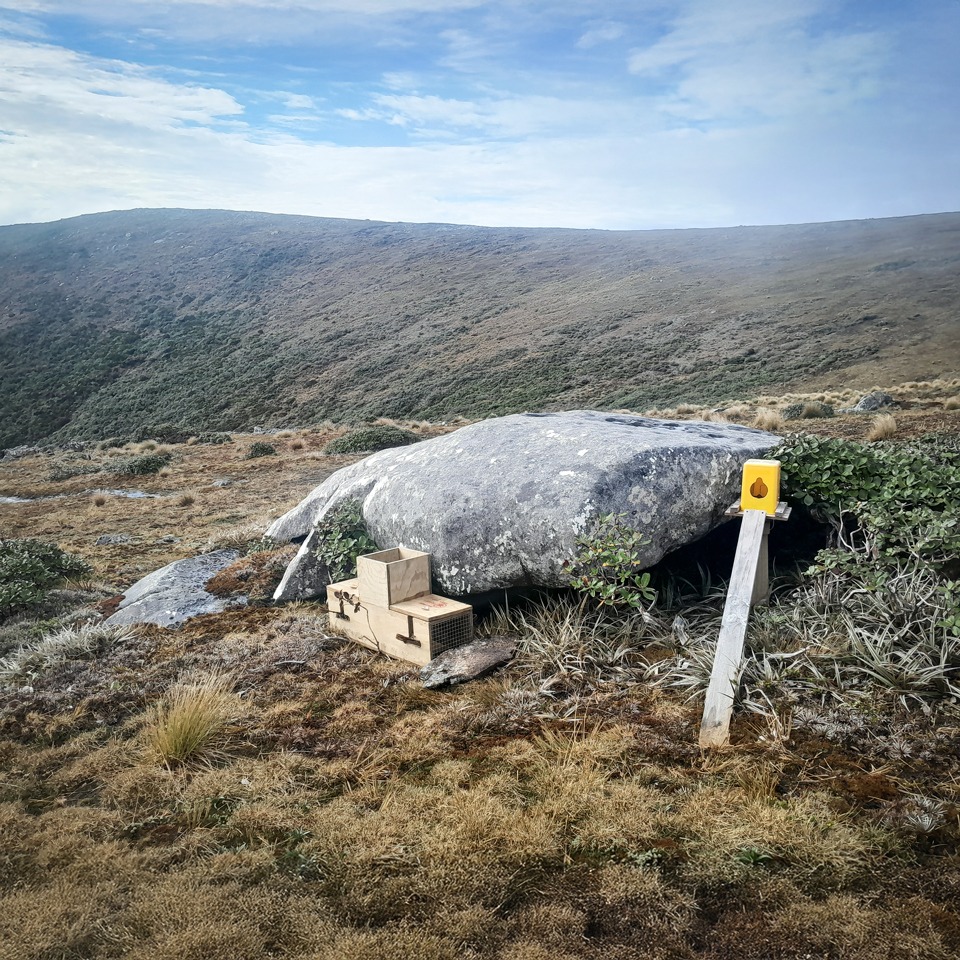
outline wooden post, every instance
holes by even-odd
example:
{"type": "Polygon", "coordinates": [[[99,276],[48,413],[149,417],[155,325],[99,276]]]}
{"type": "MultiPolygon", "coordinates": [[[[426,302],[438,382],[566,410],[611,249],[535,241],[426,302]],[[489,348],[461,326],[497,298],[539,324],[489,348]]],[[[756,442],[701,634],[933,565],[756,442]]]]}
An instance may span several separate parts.
{"type": "Polygon", "coordinates": [[[763,560],[763,594],[766,595],[768,573],[765,547],[767,539],[767,514],[760,510],[745,510],[743,517],[734,564],[720,630],[699,736],[700,747],[719,747],[728,743],[736,681],[741,667],[745,635],[751,606],[758,591],[758,571],[763,560]]]}

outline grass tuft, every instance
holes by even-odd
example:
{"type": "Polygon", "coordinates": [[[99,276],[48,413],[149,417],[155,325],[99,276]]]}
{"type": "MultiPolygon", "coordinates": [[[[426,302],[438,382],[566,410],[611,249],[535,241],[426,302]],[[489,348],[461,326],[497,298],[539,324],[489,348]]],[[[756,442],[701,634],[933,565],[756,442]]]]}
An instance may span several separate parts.
{"type": "Polygon", "coordinates": [[[896,435],[898,427],[896,419],[890,414],[881,414],[875,418],[866,435],[866,439],[871,442],[889,439],[896,435]]]}
{"type": "Polygon", "coordinates": [[[145,730],[148,756],[159,761],[169,768],[188,763],[206,763],[223,756],[223,735],[227,722],[236,708],[236,702],[230,691],[234,680],[230,675],[212,674],[206,677],[190,681],[180,681],[173,685],[149,713],[145,730]]]}

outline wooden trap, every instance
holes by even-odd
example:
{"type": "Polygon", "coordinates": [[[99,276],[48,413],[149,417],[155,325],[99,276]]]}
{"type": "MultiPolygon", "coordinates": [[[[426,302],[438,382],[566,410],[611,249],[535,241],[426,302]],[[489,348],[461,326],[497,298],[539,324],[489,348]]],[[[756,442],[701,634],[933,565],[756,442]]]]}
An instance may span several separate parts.
{"type": "Polygon", "coordinates": [[[329,585],[327,595],[331,631],[340,633],[361,644],[393,657],[423,666],[444,651],[473,641],[473,608],[469,605],[430,593],[430,554],[400,547],[358,557],[356,578],[329,585]]]}

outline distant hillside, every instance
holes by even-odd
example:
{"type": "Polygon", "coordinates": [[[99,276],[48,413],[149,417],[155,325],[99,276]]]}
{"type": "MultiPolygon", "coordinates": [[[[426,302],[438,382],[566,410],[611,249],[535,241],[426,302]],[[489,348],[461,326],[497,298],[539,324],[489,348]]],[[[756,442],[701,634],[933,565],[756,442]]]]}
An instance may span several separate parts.
{"type": "Polygon", "coordinates": [[[794,386],[863,385],[937,376],[960,368],[960,214],[796,226],[674,231],[613,232],[398,224],[214,211],[140,210],[80,217],[51,224],[0,227],[0,446],[57,435],[95,437],[127,434],[138,425],[173,422],[197,430],[385,417],[440,419],[546,408],[639,408],[685,401],[706,403],[794,386]]]}

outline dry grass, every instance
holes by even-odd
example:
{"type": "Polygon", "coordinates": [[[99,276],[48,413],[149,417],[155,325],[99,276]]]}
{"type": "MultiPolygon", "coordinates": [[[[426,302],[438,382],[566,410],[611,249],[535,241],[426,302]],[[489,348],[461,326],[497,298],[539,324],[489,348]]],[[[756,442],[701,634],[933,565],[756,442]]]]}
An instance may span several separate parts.
{"type": "Polygon", "coordinates": [[[752,422],[752,426],[756,428],[774,433],[778,433],[784,430],[785,426],[785,422],[780,412],[769,407],[764,407],[757,410],[756,414],[752,422]]]}
{"type": "Polygon", "coordinates": [[[890,439],[897,434],[898,427],[897,422],[894,416],[890,414],[880,414],[874,420],[867,432],[865,438],[871,442],[890,439]]]}
{"type": "Polygon", "coordinates": [[[169,767],[187,763],[202,763],[209,762],[224,755],[224,732],[228,721],[237,710],[237,699],[230,692],[233,682],[231,676],[214,674],[200,679],[178,681],[149,713],[144,732],[147,756],[169,767]]]}

